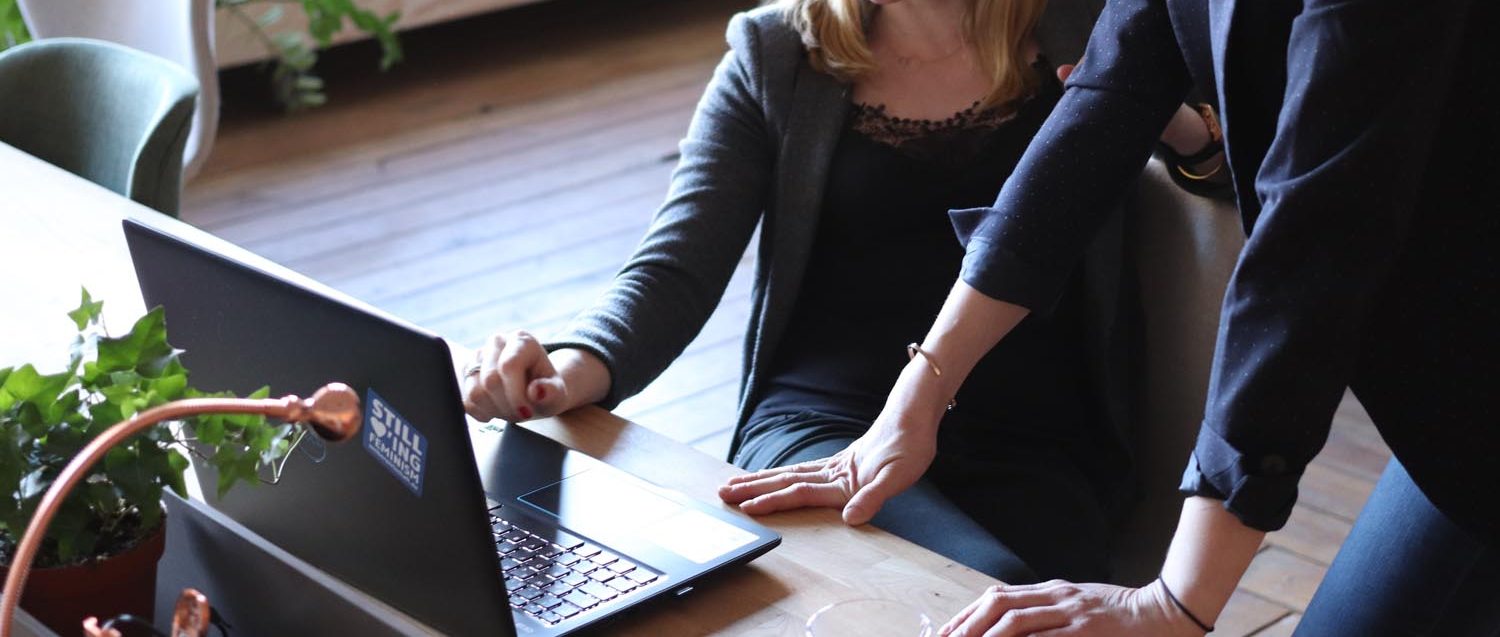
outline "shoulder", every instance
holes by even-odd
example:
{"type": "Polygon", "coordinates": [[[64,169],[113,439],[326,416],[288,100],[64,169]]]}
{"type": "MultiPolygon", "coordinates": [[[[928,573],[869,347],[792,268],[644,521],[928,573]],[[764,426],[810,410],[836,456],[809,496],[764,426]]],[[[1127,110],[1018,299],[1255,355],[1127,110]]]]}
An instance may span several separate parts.
{"type": "Polygon", "coordinates": [[[731,52],[747,75],[753,87],[766,103],[777,103],[793,85],[799,67],[806,58],[806,50],[799,32],[793,27],[780,4],[772,4],[736,14],[730,21],[726,36],[731,52]]]}
{"type": "Polygon", "coordinates": [[[763,62],[773,62],[788,59],[794,62],[804,55],[804,47],[800,35],[792,25],[782,6],[777,3],[738,13],[731,18],[726,36],[731,49],[755,54],[763,62]]]}

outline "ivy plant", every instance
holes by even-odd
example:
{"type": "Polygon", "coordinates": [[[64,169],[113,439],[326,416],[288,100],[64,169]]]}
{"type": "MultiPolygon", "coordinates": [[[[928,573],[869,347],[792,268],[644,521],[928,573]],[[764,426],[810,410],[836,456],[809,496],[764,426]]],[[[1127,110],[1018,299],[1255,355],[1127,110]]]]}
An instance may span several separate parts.
{"type": "MultiPolygon", "coordinates": [[[[177,399],[217,396],[191,388],[179,351],[167,343],[163,310],[158,306],[136,321],[127,335],[109,336],[100,319],[102,304],[83,291],[81,305],[69,314],[78,330],[64,371],[45,375],[30,364],[0,369],[0,563],[8,563],[41,498],[67,463],[89,442],[110,427],[142,411],[177,399]]],[[[156,530],[162,519],[162,493],[169,488],[186,498],[185,478],[189,453],[218,470],[217,490],[221,495],[238,482],[256,482],[264,468],[275,467],[292,446],[297,426],[272,422],[259,415],[208,415],[177,423],[161,423],[109,451],[67,499],[50,526],[36,564],[45,567],[79,563],[123,551],[156,530]]],[[[264,387],[250,397],[264,397],[269,391],[264,387]]]]}
{"type": "Polygon", "coordinates": [[[401,15],[395,11],[381,16],[357,6],[353,0],[215,0],[217,7],[236,17],[258,36],[274,59],[271,82],[275,99],[289,112],[322,105],[326,100],[323,80],[313,72],[317,59],[317,49],[331,45],[333,36],[344,29],[346,21],[356,29],[370,36],[380,45],[382,56],[379,65],[383,72],[402,59],[403,53],[392,27],[401,15]],[[283,5],[300,5],[308,20],[307,33],[288,31],[271,34],[271,28],[285,16],[283,5]],[[269,5],[259,16],[252,17],[247,8],[258,5],[269,5]]]}

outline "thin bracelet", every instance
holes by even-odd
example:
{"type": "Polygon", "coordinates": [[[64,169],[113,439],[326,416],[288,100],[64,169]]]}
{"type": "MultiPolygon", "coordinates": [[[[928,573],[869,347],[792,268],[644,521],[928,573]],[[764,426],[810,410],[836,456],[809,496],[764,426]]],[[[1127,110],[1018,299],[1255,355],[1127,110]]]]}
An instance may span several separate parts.
{"type": "MultiPolygon", "coordinates": [[[[922,346],[914,342],[907,345],[907,351],[909,360],[913,359],[920,354],[936,377],[942,377],[942,372],[933,357],[920,347],[922,346]]],[[[956,405],[956,399],[950,399],[947,403],[946,410],[950,411],[954,409],[956,405]]]]}
{"type": "Polygon", "coordinates": [[[1176,166],[1176,170],[1185,178],[1196,181],[1200,181],[1208,179],[1218,174],[1223,168],[1225,163],[1222,159],[1213,169],[1201,175],[1188,172],[1181,163],[1176,166]]]}
{"type": "Polygon", "coordinates": [[[1160,582],[1164,591],[1172,602],[1195,624],[1206,633],[1213,633],[1214,627],[1203,622],[1178,599],[1168,586],[1164,579],[1159,575],[1156,581],[1160,582]]]}

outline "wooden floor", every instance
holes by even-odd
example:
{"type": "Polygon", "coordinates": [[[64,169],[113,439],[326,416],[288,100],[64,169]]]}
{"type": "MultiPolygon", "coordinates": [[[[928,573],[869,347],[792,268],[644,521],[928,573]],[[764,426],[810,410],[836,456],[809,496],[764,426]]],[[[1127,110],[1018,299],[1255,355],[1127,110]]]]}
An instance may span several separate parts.
{"type": "MultiPolygon", "coordinates": [[[[750,4],[741,0],[553,0],[547,3],[418,31],[405,37],[408,61],[386,75],[373,71],[377,53],[368,45],[347,46],[324,57],[331,106],[287,119],[258,100],[259,82],[248,69],[225,73],[225,116],[213,158],[186,194],[183,219],[471,347],[495,329],[524,327],[545,335],[602,292],[638,240],[664,194],[679,140],[710,71],[722,52],[726,17],[750,4]]],[[[1215,635],[1289,635],[1385,463],[1389,453],[1352,399],[1339,412],[1329,446],[1307,473],[1300,501],[1287,529],[1270,536],[1215,635]]],[[[724,456],[735,407],[740,345],[750,301],[747,256],[710,322],[685,353],[655,384],[620,407],[619,413],[712,455],[724,456]]]]}

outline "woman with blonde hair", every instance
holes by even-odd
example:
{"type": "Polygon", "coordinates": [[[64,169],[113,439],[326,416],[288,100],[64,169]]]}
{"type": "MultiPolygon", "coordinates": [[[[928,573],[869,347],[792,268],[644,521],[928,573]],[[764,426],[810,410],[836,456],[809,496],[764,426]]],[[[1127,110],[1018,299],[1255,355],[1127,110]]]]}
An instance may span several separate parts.
{"type": "MultiPolygon", "coordinates": [[[[1109,523],[1130,495],[1119,369],[1123,359],[1120,233],[1106,233],[1057,306],[1028,320],[976,367],[938,428],[914,432],[876,418],[907,363],[950,289],[965,254],[947,211],[988,205],[1064,91],[1052,63],[1078,60],[1102,2],[1026,0],[789,0],[735,16],[727,31],[731,49],[716,70],[685,138],[669,195],[638,249],[601,300],[544,345],[525,331],[496,334],[482,351],[465,387],[468,410],[477,418],[530,419],[593,403],[608,408],[641,390],[677,357],[710,316],[758,224],[762,231],[732,461],[755,472],[724,485],[720,496],[753,515],[802,506],[843,506],[846,523],[872,523],[1007,582],[1106,577],[1109,523]],[[896,476],[873,467],[856,500],[850,480],[797,485],[802,471],[830,471],[898,438],[925,458],[893,467],[932,466],[924,475],[896,476]]],[[[1189,114],[1167,139],[1185,155],[1202,149],[1208,136],[1201,119],[1189,114]]],[[[930,360],[922,373],[941,372],[930,360]]]]}

